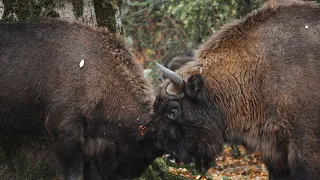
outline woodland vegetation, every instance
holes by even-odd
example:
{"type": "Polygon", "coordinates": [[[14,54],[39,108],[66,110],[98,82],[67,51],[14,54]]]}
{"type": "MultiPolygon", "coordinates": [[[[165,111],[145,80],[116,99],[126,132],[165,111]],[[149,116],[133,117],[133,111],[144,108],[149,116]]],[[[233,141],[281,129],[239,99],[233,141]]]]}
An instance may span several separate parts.
{"type": "MultiPolygon", "coordinates": [[[[234,19],[242,17],[263,4],[265,0],[200,0],[196,1],[192,0],[13,0],[0,0],[0,19],[4,21],[14,21],[42,17],[58,17],[66,19],[76,19],[92,25],[103,26],[108,27],[112,32],[122,34],[139,62],[146,68],[150,68],[152,71],[149,77],[157,83],[158,75],[155,66],[155,62],[162,62],[173,55],[177,53],[193,50],[210,36],[219,30],[221,26],[234,19]]],[[[163,158],[158,158],[140,179],[231,179],[267,179],[266,170],[259,157],[259,153],[251,154],[247,154],[243,148],[233,148],[226,146],[224,154],[217,160],[217,165],[212,168],[205,174],[200,174],[194,170],[192,165],[185,166],[172,164],[163,158]]],[[[11,147],[7,145],[4,147],[0,147],[0,177],[12,179],[46,179],[46,176],[51,174],[51,170],[49,169],[39,159],[38,166],[29,168],[28,164],[30,159],[26,159],[18,153],[15,159],[8,159],[6,154],[2,149],[11,147]],[[15,172],[13,177],[8,172],[15,172]],[[9,162],[14,164],[9,166],[9,162]]],[[[2,142],[14,146],[13,140],[19,142],[26,141],[32,146],[38,146],[37,144],[33,144],[21,137],[2,137],[2,142]]]]}

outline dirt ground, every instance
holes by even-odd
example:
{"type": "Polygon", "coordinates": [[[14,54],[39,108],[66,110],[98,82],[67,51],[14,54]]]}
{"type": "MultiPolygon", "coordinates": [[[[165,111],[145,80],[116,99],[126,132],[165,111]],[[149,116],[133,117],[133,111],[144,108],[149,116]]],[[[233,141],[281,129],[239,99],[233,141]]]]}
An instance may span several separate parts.
{"type": "Polygon", "coordinates": [[[199,174],[190,168],[189,167],[177,166],[169,163],[169,172],[177,176],[181,176],[187,179],[193,179],[210,180],[208,179],[217,180],[230,180],[228,179],[237,180],[244,180],[248,179],[263,180],[268,180],[268,174],[265,165],[262,163],[261,158],[259,153],[247,154],[246,150],[243,147],[239,146],[240,153],[239,151],[238,157],[234,158],[234,150],[229,146],[225,146],[223,155],[217,158],[217,166],[210,168],[206,174],[202,175],[199,174]]]}

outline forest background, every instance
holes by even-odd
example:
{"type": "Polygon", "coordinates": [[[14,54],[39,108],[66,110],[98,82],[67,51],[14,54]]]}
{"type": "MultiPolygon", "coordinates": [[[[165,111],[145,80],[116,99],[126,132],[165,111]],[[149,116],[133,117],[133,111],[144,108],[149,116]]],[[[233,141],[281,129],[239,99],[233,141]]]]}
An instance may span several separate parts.
{"type": "MultiPolygon", "coordinates": [[[[14,21],[42,17],[58,17],[64,19],[77,19],[91,25],[108,27],[114,33],[121,34],[125,38],[128,45],[136,57],[138,62],[142,64],[144,68],[151,70],[147,77],[151,79],[156,88],[158,84],[158,72],[156,69],[155,62],[163,62],[179,54],[194,50],[216,32],[225,24],[235,19],[243,17],[250,12],[260,7],[266,0],[0,0],[0,20],[7,21],[14,21]]],[[[155,162],[140,179],[243,179],[267,179],[267,174],[258,152],[253,154],[247,153],[242,147],[232,146],[226,146],[224,154],[217,159],[217,164],[206,173],[202,174],[194,170],[192,166],[178,165],[172,164],[164,158],[159,158],[155,162]]],[[[41,162],[35,167],[28,167],[28,163],[23,161],[23,158],[18,157],[9,161],[14,163],[14,167],[9,167],[6,162],[7,158],[2,152],[2,147],[0,147],[0,177],[5,177],[4,174],[11,168],[18,172],[13,179],[45,179],[45,175],[51,172],[41,162]]]]}

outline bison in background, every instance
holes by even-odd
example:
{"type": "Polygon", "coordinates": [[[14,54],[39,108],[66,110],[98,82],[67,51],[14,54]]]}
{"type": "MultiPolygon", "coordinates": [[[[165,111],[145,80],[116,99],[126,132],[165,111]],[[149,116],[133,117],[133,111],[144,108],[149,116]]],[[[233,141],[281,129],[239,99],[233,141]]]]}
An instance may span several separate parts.
{"type": "Polygon", "coordinates": [[[151,119],[151,114],[153,99],[151,88],[143,77],[142,69],[133,59],[131,54],[120,39],[105,29],[99,29],[75,23],[48,19],[11,23],[0,23],[0,146],[8,146],[11,140],[4,142],[3,137],[21,137],[39,142],[42,137],[50,136],[53,140],[49,147],[58,159],[57,176],[64,179],[102,179],[133,178],[141,175],[143,171],[156,157],[161,156],[162,151],[158,149],[147,139],[139,139],[139,126],[151,119]]]}
{"type": "MultiPolygon", "coordinates": [[[[194,57],[194,53],[191,51],[187,51],[180,53],[176,53],[167,57],[163,62],[163,65],[173,71],[175,71],[182,67],[189,62],[194,61],[195,61],[194,57]]],[[[166,79],[165,75],[161,72],[160,71],[154,72],[153,71],[151,68],[146,68],[148,69],[144,69],[144,77],[148,79],[150,81],[154,88],[154,92],[156,93],[158,89],[159,84],[165,80],[166,79]]]]}
{"type": "Polygon", "coordinates": [[[193,51],[185,51],[185,52],[174,54],[170,56],[165,60],[164,60],[162,64],[169,69],[173,71],[175,71],[179,69],[189,62],[194,61],[195,61],[195,56],[193,51]]]}
{"type": "Polygon", "coordinates": [[[145,125],[146,131],[144,138],[154,137],[165,150],[184,162],[194,162],[198,169],[206,169],[209,165],[222,150],[225,142],[242,144],[249,150],[262,152],[262,158],[268,169],[270,179],[318,179],[320,175],[320,55],[320,8],[316,3],[299,1],[282,1],[276,4],[273,2],[267,3],[261,8],[242,19],[225,26],[220,32],[214,35],[196,51],[196,62],[190,63],[175,73],[158,64],[170,80],[165,81],[160,88],[154,104],[155,119],[145,125]]]}

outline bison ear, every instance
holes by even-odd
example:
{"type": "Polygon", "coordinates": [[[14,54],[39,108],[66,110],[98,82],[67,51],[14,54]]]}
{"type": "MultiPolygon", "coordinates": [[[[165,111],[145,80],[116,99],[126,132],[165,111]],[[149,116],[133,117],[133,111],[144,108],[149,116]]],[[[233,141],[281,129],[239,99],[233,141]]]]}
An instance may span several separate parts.
{"type": "Polygon", "coordinates": [[[195,99],[202,90],[204,87],[204,80],[202,76],[203,75],[197,74],[189,77],[186,84],[185,83],[185,88],[184,90],[186,95],[190,97],[195,99]]]}

